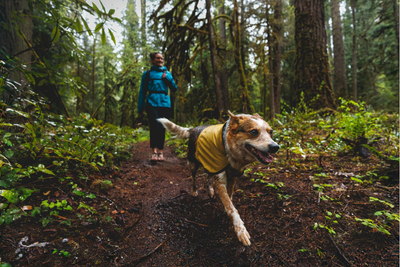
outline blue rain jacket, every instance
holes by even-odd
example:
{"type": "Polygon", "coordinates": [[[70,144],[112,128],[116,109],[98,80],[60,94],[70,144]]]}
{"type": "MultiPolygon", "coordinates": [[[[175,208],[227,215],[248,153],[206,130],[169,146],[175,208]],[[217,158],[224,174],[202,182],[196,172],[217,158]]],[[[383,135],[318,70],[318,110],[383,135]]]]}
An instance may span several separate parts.
{"type": "Polygon", "coordinates": [[[138,110],[139,113],[143,112],[144,107],[149,103],[151,105],[155,107],[171,107],[171,102],[170,98],[168,94],[168,88],[174,92],[177,90],[177,86],[175,83],[171,73],[167,69],[165,66],[160,67],[152,66],[150,72],[150,78],[148,84],[146,84],[146,75],[147,71],[143,73],[142,77],[139,95],[138,110]],[[165,79],[161,79],[164,71],[167,73],[165,79]],[[144,96],[145,86],[148,86],[147,90],[147,94],[148,95],[144,96]]]}

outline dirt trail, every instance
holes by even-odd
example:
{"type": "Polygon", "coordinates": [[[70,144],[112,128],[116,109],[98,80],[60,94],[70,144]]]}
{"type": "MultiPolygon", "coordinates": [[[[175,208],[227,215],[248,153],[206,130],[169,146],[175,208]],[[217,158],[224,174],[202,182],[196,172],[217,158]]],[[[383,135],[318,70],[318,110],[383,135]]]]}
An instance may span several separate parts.
{"type": "MultiPolygon", "coordinates": [[[[97,197],[93,199],[73,197],[66,185],[49,186],[45,183],[39,185],[50,201],[67,199],[74,210],[44,227],[39,223],[37,218],[25,217],[12,224],[0,227],[0,258],[14,266],[368,266],[398,266],[399,257],[398,236],[398,223],[392,221],[391,236],[385,235],[353,221],[355,215],[368,219],[372,210],[376,210],[376,203],[369,202],[369,196],[382,197],[398,203],[398,185],[390,185],[379,188],[353,188],[349,177],[337,174],[355,172],[370,167],[371,160],[358,165],[351,157],[326,159],[324,171],[328,175],[319,178],[321,183],[335,184],[351,190],[344,191],[340,188],[325,188],[324,193],[329,194],[331,201],[322,201],[310,177],[315,176],[315,162],[302,162],[299,166],[290,165],[284,166],[274,163],[269,166],[253,165],[253,170],[238,180],[233,201],[251,237],[251,246],[245,247],[237,240],[231,223],[220,201],[209,198],[206,189],[206,177],[201,170],[198,174],[199,197],[194,197],[189,194],[191,179],[186,160],[178,158],[168,145],[164,151],[166,161],[155,164],[149,162],[149,142],[134,144],[132,158],[122,163],[118,171],[102,171],[101,175],[95,173],[81,190],[94,193],[97,197]],[[29,237],[28,245],[34,242],[51,242],[44,248],[33,248],[23,251],[20,258],[15,252],[19,242],[25,236],[29,237]],[[100,188],[95,182],[100,179],[113,181],[111,189],[100,188]],[[326,228],[313,228],[316,223],[334,228],[337,234],[329,234],[326,228]],[[78,207],[82,202],[96,209],[96,214],[78,207]],[[335,223],[327,219],[328,212],[341,215],[335,223]],[[269,186],[257,180],[262,173],[269,186]],[[71,226],[59,224],[66,219],[72,222],[71,226]],[[66,256],[58,254],[61,250],[68,251],[70,255],[66,256]]],[[[43,199],[42,193],[31,197],[38,207],[43,199]]]]}

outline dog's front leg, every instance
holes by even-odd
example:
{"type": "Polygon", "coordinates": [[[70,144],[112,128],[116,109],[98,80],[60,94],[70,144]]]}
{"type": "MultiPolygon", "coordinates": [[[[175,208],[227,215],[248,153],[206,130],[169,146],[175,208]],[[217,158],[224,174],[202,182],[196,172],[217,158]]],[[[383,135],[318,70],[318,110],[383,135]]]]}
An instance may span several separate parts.
{"type": "Polygon", "coordinates": [[[231,220],[233,224],[235,232],[240,242],[247,246],[251,244],[250,240],[250,236],[246,229],[242,220],[236,208],[234,207],[230,197],[228,194],[226,186],[227,182],[227,178],[225,172],[223,172],[217,175],[217,179],[215,180],[214,185],[215,190],[223,204],[227,213],[231,220]]]}

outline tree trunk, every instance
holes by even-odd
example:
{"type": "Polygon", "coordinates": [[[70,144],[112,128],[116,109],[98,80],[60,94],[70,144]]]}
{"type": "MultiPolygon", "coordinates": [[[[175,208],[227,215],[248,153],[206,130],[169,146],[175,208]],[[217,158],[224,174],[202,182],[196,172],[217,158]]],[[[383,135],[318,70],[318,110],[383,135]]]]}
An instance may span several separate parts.
{"type": "Polygon", "coordinates": [[[238,7],[237,0],[234,0],[234,7],[233,11],[232,20],[230,24],[230,30],[233,46],[234,44],[234,55],[235,61],[240,79],[239,78],[240,84],[240,90],[242,106],[242,112],[247,113],[254,113],[254,108],[251,102],[250,97],[247,86],[246,78],[243,65],[241,53],[240,34],[240,26],[238,12],[238,7]]]}
{"type": "Polygon", "coordinates": [[[128,82],[125,82],[123,86],[123,92],[121,100],[120,98],[121,112],[121,116],[120,127],[127,126],[128,126],[128,122],[132,120],[129,119],[129,111],[128,107],[131,102],[132,104],[132,101],[129,101],[129,92],[131,89],[128,82]]]}
{"type": "Polygon", "coordinates": [[[274,106],[275,114],[280,114],[281,110],[280,102],[281,94],[281,54],[281,42],[282,38],[281,34],[282,30],[282,21],[281,17],[282,13],[282,0],[276,0],[274,13],[273,34],[274,38],[273,51],[274,49],[273,56],[274,54],[273,61],[273,76],[274,106]]]}
{"type": "Polygon", "coordinates": [[[295,82],[296,102],[299,103],[303,94],[305,104],[310,108],[316,110],[326,107],[335,109],[336,105],[330,77],[330,70],[326,48],[326,36],[323,0],[295,0],[295,45],[296,49],[295,66],[295,82]]]}
{"type": "Polygon", "coordinates": [[[146,46],[147,48],[147,41],[146,26],[147,28],[146,21],[146,0],[141,0],[141,40],[142,44],[141,47],[143,51],[143,57],[145,58],[149,57],[148,56],[146,52],[147,52],[146,46]]]}
{"type": "Polygon", "coordinates": [[[96,49],[96,38],[95,36],[93,43],[93,48],[92,65],[92,110],[92,114],[94,113],[95,103],[95,67],[96,49]]]}
{"type": "Polygon", "coordinates": [[[396,37],[398,45],[397,46],[397,56],[399,59],[399,45],[400,47],[399,40],[399,12],[398,5],[396,0],[392,0],[393,10],[394,17],[395,29],[396,37]]]}
{"type": "Polygon", "coordinates": [[[262,53],[263,75],[263,82],[264,80],[263,87],[263,92],[262,97],[263,95],[262,102],[262,106],[263,116],[266,121],[267,118],[267,113],[266,109],[267,105],[267,85],[268,79],[267,74],[268,76],[268,69],[265,60],[266,55],[265,52],[265,46],[261,49],[263,49],[262,53]]]}
{"type": "MultiPolygon", "coordinates": [[[[221,66],[219,74],[220,77],[223,100],[224,109],[225,111],[229,110],[229,101],[228,80],[228,74],[226,66],[226,49],[227,43],[226,28],[226,24],[225,19],[221,18],[219,20],[219,34],[222,46],[222,51],[224,52],[221,52],[223,58],[220,66],[221,66]]],[[[223,0],[219,0],[219,4],[220,6],[219,11],[219,15],[224,15],[225,13],[224,1],[223,0]]]]}
{"type": "Polygon", "coordinates": [[[214,77],[214,83],[217,101],[217,106],[220,113],[224,111],[224,108],[222,94],[220,78],[219,79],[218,64],[216,54],[216,50],[215,46],[214,35],[213,23],[210,12],[211,6],[211,0],[206,0],[206,8],[207,10],[206,15],[208,24],[209,38],[209,43],[211,55],[211,59],[214,77]]]}
{"type": "Polygon", "coordinates": [[[339,7],[339,0],[331,0],[331,6],[332,28],[333,43],[334,49],[333,48],[334,58],[334,73],[335,95],[337,99],[340,97],[344,99],[348,99],[347,77],[346,73],[344,48],[343,35],[342,22],[339,7]]]}
{"type": "Polygon", "coordinates": [[[352,50],[353,57],[352,61],[353,67],[353,99],[356,103],[358,100],[357,81],[357,71],[356,48],[356,23],[355,12],[356,0],[351,0],[352,19],[353,21],[353,52],[352,50]]]}
{"type": "MultiPolygon", "coordinates": [[[[107,59],[104,55],[103,60],[103,74],[104,90],[103,94],[105,99],[108,93],[107,72],[107,59]]],[[[107,123],[108,115],[108,111],[107,113],[109,103],[108,98],[105,102],[104,107],[104,122],[107,123]]]]}
{"type": "Polygon", "coordinates": [[[241,59],[246,77],[247,79],[246,60],[246,35],[245,24],[246,24],[245,5],[244,0],[240,0],[240,6],[241,4],[240,11],[241,9],[240,16],[240,40],[241,47],[240,45],[241,55],[241,59]]]}
{"type": "Polygon", "coordinates": [[[270,87],[269,85],[270,91],[270,120],[273,121],[275,117],[275,99],[274,80],[274,74],[273,69],[274,65],[273,60],[274,55],[273,54],[273,39],[274,39],[271,27],[268,31],[268,34],[267,39],[268,37],[269,55],[268,63],[269,67],[269,77],[270,87]]]}
{"type": "MultiPolygon", "coordinates": [[[[32,53],[25,40],[18,35],[15,29],[15,25],[23,34],[29,43],[32,43],[32,19],[28,5],[28,0],[0,0],[0,47],[4,49],[5,54],[11,58],[14,58],[14,55],[18,54],[18,59],[25,65],[24,70],[30,71],[31,69],[32,53]],[[15,16],[21,19],[12,19],[13,13],[15,11],[15,16]],[[26,52],[21,53],[22,51],[26,52]]],[[[23,84],[27,84],[28,82],[24,75],[19,72],[12,72],[8,78],[10,78],[23,84]]]]}

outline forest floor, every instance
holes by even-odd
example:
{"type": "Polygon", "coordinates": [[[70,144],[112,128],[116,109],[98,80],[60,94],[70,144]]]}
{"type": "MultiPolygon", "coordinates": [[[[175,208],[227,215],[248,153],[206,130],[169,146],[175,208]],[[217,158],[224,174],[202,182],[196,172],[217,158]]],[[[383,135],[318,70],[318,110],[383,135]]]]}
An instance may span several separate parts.
{"type": "Polygon", "coordinates": [[[210,199],[206,189],[206,176],[201,170],[198,174],[199,197],[190,196],[190,173],[185,159],[178,158],[171,147],[165,147],[166,161],[151,165],[149,159],[149,142],[136,143],[132,150],[133,157],[123,163],[116,169],[92,173],[87,181],[78,186],[87,195],[81,196],[72,193],[71,185],[50,180],[35,185],[40,193],[35,193],[28,199],[38,207],[44,198],[51,202],[66,200],[72,207],[73,211],[61,211],[44,228],[39,220],[47,214],[34,217],[26,216],[10,224],[0,226],[0,262],[6,262],[14,266],[240,266],[399,266],[399,223],[395,220],[389,221],[373,214],[377,211],[388,210],[387,203],[370,200],[370,196],[396,205],[391,210],[398,214],[399,191],[397,174],[391,174],[390,180],[356,183],[351,178],[370,171],[384,172],[385,168],[376,157],[362,159],[350,155],[324,158],[320,169],[315,160],[286,161],[286,152],[278,153],[278,159],[268,166],[256,164],[238,180],[233,201],[251,237],[252,244],[246,248],[240,243],[234,233],[232,225],[219,199],[210,199]],[[363,219],[371,218],[370,227],[363,225],[355,217],[363,219]],[[381,232],[373,224],[386,228],[390,235],[381,232]],[[36,246],[28,246],[37,242],[36,246]]]}

